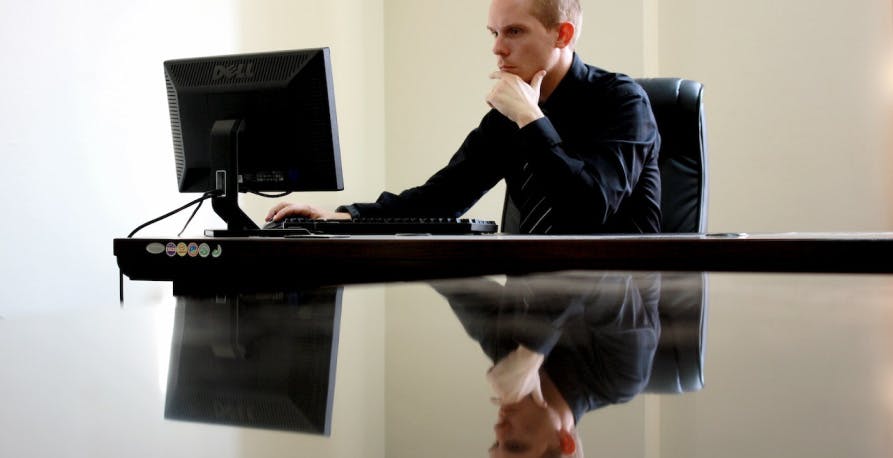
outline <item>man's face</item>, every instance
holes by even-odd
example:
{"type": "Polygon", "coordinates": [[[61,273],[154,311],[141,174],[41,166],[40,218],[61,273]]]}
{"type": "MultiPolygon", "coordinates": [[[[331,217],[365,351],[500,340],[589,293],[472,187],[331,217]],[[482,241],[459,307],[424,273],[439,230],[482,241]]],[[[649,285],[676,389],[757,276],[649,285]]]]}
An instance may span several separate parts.
{"type": "Polygon", "coordinates": [[[511,457],[540,457],[548,447],[556,448],[559,444],[558,432],[560,427],[560,420],[557,414],[551,409],[537,405],[529,396],[518,403],[500,407],[497,422],[494,426],[496,440],[489,450],[490,458],[511,457]]]}
{"type": "Polygon", "coordinates": [[[515,74],[528,83],[539,70],[550,71],[558,61],[559,52],[555,45],[558,38],[558,28],[554,26],[547,29],[531,12],[531,0],[493,0],[490,7],[487,28],[493,35],[495,40],[493,49],[500,70],[515,74]]]}

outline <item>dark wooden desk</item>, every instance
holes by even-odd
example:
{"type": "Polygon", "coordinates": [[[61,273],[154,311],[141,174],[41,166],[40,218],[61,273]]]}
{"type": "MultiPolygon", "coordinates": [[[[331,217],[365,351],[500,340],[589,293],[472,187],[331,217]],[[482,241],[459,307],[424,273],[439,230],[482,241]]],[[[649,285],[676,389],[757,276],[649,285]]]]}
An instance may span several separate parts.
{"type": "Polygon", "coordinates": [[[751,234],[620,236],[518,236],[496,235],[472,236],[356,236],[349,238],[274,238],[114,239],[114,252],[123,273],[133,280],[188,282],[194,286],[203,284],[218,289],[232,284],[283,285],[308,285],[413,280],[499,274],[514,274],[566,270],[637,270],[771,272],[882,273],[893,273],[893,233],[789,233],[785,234],[751,234]],[[183,254],[176,253],[177,244],[183,254]]]}
{"type": "MultiPolygon", "coordinates": [[[[510,300],[533,293],[534,316],[552,320],[556,315],[537,311],[569,300],[605,319],[603,327],[571,326],[616,334],[616,325],[646,327],[654,318],[639,305],[626,308],[622,320],[610,320],[617,292],[629,291],[632,302],[655,293],[634,280],[597,282],[598,273],[579,272],[510,282],[483,282],[480,277],[440,283],[437,289],[417,283],[344,287],[337,330],[325,305],[338,290],[320,296],[312,291],[169,298],[166,285],[138,284],[122,308],[105,293],[90,296],[64,278],[46,282],[72,297],[47,306],[40,290],[28,290],[18,302],[0,307],[0,359],[3,363],[0,456],[131,456],[135,458],[185,455],[266,458],[293,455],[320,458],[415,456],[422,449],[437,457],[486,456],[499,415],[485,375],[490,363],[473,337],[481,328],[502,332],[523,325],[510,300]],[[278,414],[277,400],[300,406],[298,399],[328,388],[333,380],[332,409],[331,437],[262,429],[262,418],[278,414]],[[180,392],[197,402],[213,402],[213,409],[190,409],[191,413],[213,412],[221,418],[246,420],[242,426],[201,424],[166,414],[180,392]],[[491,317],[509,325],[489,323],[467,329],[442,291],[472,297],[467,310],[505,305],[491,317]],[[332,351],[329,381],[291,363],[325,361],[305,353],[332,351]],[[187,364],[190,372],[201,371],[201,389],[183,391],[187,364]],[[314,333],[338,338],[337,347],[317,347],[314,333]],[[272,384],[268,370],[286,377],[272,384]],[[64,444],[50,438],[76,438],[64,444]]],[[[704,276],[709,295],[701,308],[685,306],[699,289],[675,275],[660,274],[659,329],[655,356],[667,364],[651,365],[648,395],[586,414],[580,425],[585,455],[687,457],[892,457],[893,385],[893,275],[777,274],[710,273],[704,276]],[[702,362],[700,377],[680,378],[682,362],[702,362]]],[[[483,240],[431,253],[455,259],[479,246],[506,254],[505,267],[512,259],[551,256],[582,265],[584,253],[601,266],[632,259],[632,250],[650,248],[653,256],[636,262],[688,263],[687,267],[741,267],[745,261],[761,271],[772,268],[889,270],[889,236],[803,235],[748,240],[552,240],[529,245],[525,240],[483,240]],[[672,251],[679,256],[665,261],[656,257],[672,251]]],[[[147,241],[116,241],[118,260],[133,278],[171,280],[180,271],[184,284],[209,266],[248,278],[259,275],[249,269],[274,257],[282,262],[278,269],[294,279],[314,271],[295,262],[318,252],[342,260],[350,254],[320,248],[317,241],[221,241],[220,258],[146,253],[147,241]]],[[[610,369],[629,367],[613,363],[629,347],[606,335],[598,351],[610,369]]],[[[383,241],[352,253],[368,266],[391,242],[383,241]]],[[[471,265],[480,270],[499,267],[482,251],[471,265]]],[[[392,244],[391,249],[409,249],[408,240],[392,244]]],[[[568,267],[558,259],[549,266],[568,267]]],[[[368,244],[359,239],[351,250],[368,244]]]]}

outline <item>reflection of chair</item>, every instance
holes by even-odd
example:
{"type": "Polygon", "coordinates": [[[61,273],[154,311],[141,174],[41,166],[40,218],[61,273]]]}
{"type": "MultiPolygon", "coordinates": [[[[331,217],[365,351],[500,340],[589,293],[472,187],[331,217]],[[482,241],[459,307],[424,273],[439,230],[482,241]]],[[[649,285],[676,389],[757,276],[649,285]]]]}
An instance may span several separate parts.
{"type": "MultiPolygon", "coordinates": [[[[662,183],[662,231],[672,233],[706,232],[706,191],[707,187],[706,136],[702,98],[703,86],[698,82],[674,78],[637,79],[648,94],[661,136],[659,163],[662,183]]],[[[654,358],[651,377],[645,391],[662,393],[696,391],[702,388],[704,381],[703,368],[706,333],[707,294],[705,274],[663,274],[661,299],[658,307],[661,324],[661,336],[654,358]]]]}
{"type": "MultiPolygon", "coordinates": [[[[659,164],[661,179],[662,232],[677,233],[706,232],[706,192],[707,186],[706,141],[702,100],[703,86],[698,82],[674,78],[637,79],[649,96],[661,137],[659,164]]],[[[502,218],[502,231],[506,233],[518,233],[519,211],[506,193],[502,218]]]]}
{"type": "Polygon", "coordinates": [[[660,299],[658,305],[661,333],[652,364],[651,376],[644,391],[655,393],[676,393],[698,391],[704,386],[704,356],[706,340],[707,297],[705,275],[701,273],[666,273],[662,274],[660,299]]]}
{"type": "Polygon", "coordinates": [[[662,232],[677,233],[706,232],[706,191],[707,187],[706,136],[702,98],[703,86],[698,82],[675,78],[650,78],[636,80],[648,94],[661,137],[659,160],[662,184],[661,188],[662,232]]]}

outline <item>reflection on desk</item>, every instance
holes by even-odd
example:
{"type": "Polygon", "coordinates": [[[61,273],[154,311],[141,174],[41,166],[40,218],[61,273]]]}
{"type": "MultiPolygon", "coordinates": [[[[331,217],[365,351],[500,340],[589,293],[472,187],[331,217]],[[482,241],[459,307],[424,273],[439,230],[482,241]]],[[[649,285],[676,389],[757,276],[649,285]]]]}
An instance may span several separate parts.
{"type": "Polygon", "coordinates": [[[329,435],[331,430],[333,397],[341,310],[341,287],[299,292],[264,294],[238,294],[227,296],[182,296],[178,298],[164,418],[329,435]]]}
{"type": "MultiPolygon", "coordinates": [[[[286,293],[261,296],[210,294],[196,306],[176,299],[135,288],[122,308],[110,297],[105,307],[5,313],[0,325],[0,360],[3,364],[0,451],[2,457],[124,456],[153,458],[162,456],[372,458],[484,456],[493,439],[494,409],[485,373],[492,363],[463,325],[476,319],[460,320],[446,299],[427,283],[345,286],[341,310],[320,308],[321,321],[333,338],[331,350],[320,343],[317,357],[321,373],[299,373],[303,393],[312,389],[331,397],[331,436],[301,433],[253,423],[213,419],[214,412],[180,421],[165,420],[164,411],[196,412],[185,405],[219,393],[230,393],[231,404],[218,403],[218,411],[248,412],[248,421],[260,414],[245,407],[258,399],[273,399],[293,410],[307,409],[281,383],[262,380],[287,379],[285,367],[294,367],[289,350],[274,352],[282,365],[263,366],[274,358],[252,359],[262,349],[295,347],[309,326],[299,325],[300,307],[282,306],[332,301],[332,292],[316,301],[303,292],[292,301],[286,293]],[[193,375],[200,364],[211,368],[201,379],[193,375]],[[337,344],[337,384],[331,378],[337,344]],[[267,297],[279,306],[260,305],[267,297]]],[[[658,307],[660,335],[651,360],[648,381],[631,401],[590,411],[578,425],[587,456],[648,457],[893,457],[893,355],[893,275],[707,273],[709,303],[703,301],[702,277],[661,273],[658,307]],[[709,311],[709,333],[703,321],[709,311]]],[[[504,291],[517,283],[535,289],[534,306],[552,297],[597,309],[595,282],[613,277],[599,272],[571,272],[531,277],[494,277],[497,283],[471,278],[465,295],[463,281],[436,284],[452,298],[492,309],[502,297],[523,297],[523,292],[504,291]]],[[[620,288],[620,276],[608,290],[633,296],[635,289],[620,288]]],[[[307,432],[320,430],[318,416],[307,432]]]]}
{"type": "MultiPolygon", "coordinates": [[[[432,287],[446,298],[469,336],[476,340],[494,364],[499,363],[522,346],[546,357],[540,373],[544,386],[552,382],[573,413],[574,424],[586,413],[611,404],[627,402],[644,390],[664,393],[700,390],[703,385],[703,360],[706,306],[703,274],[667,274],[664,290],[661,273],[566,272],[560,274],[508,277],[504,285],[486,278],[431,282],[432,287]]],[[[524,417],[518,410],[530,408],[526,399],[513,406],[500,408],[496,447],[500,440],[501,425],[511,416],[524,417]]],[[[526,449],[538,446],[509,435],[526,449]]],[[[518,425],[514,425],[515,430],[530,430],[532,425],[518,425]]]]}

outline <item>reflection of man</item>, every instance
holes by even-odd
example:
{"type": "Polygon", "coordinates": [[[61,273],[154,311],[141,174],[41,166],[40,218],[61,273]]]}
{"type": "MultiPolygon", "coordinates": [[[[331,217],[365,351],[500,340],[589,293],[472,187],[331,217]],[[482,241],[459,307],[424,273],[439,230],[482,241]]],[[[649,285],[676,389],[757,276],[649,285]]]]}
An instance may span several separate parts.
{"type": "Polygon", "coordinates": [[[577,233],[640,233],[660,231],[660,179],[657,163],[658,135],[648,98],[640,87],[627,77],[585,65],[573,51],[581,26],[582,14],[578,0],[492,0],[488,22],[499,70],[490,76],[496,81],[486,101],[493,108],[467,138],[448,164],[421,186],[409,189],[397,195],[384,191],[375,203],[360,203],[339,207],[335,213],[311,205],[279,203],[270,210],[266,220],[278,220],[290,215],[330,219],[393,216],[416,216],[459,217],[502,178],[506,180],[508,193],[518,212],[517,224],[519,232],[542,234],[577,233]]]}
{"type": "Polygon", "coordinates": [[[600,274],[580,273],[510,278],[504,287],[489,280],[468,280],[433,283],[433,287],[447,299],[469,335],[479,342],[485,353],[497,364],[486,374],[500,404],[491,456],[582,456],[575,425],[586,412],[614,403],[626,402],[641,391],[647,384],[660,330],[657,308],[660,291],[660,277],[655,274],[600,274]]]}

